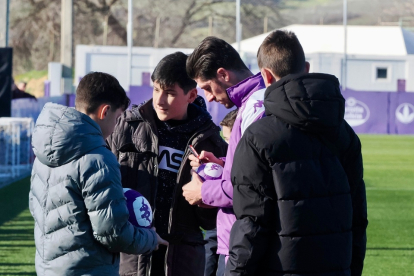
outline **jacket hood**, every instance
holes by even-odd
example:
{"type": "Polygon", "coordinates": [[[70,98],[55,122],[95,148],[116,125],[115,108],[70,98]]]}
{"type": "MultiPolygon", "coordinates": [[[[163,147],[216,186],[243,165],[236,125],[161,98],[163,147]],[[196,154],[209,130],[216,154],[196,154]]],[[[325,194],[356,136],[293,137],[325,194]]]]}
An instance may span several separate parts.
{"type": "Polygon", "coordinates": [[[247,96],[261,89],[265,88],[264,80],[263,79],[260,72],[248,78],[233,86],[229,87],[226,91],[231,101],[239,108],[242,106],[244,100],[248,98],[247,96]]]}
{"type": "Polygon", "coordinates": [[[98,147],[106,146],[106,144],[99,125],[88,116],[72,108],[57,104],[51,103],[47,103],[44,107],[37,120],[35,128],[33,133],[32,144],[33,149],[36,156],[40,162],[50,167],[57,167],[78,159],[86,153],[98,147]]]}
{"type": "Polygon", "coordinates": [[[344,118],[345,100],[341,94],[338,79],[332,75],[317,73],[308,73],[304,74],[295,74],[289,75],[281,79],[267,88],[264,101],[266,115],[274,115],[278,118],[304,131],[313,133],[336,134],[344,118]]]}

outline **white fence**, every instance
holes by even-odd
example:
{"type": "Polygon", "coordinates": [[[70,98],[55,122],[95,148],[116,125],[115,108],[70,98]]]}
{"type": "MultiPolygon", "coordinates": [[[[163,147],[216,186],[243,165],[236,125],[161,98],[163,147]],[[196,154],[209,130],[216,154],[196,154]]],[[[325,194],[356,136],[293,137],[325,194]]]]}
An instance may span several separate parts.
{"type": "Polygon", "coordinates": [[[31,139],[34,126],[33,118],[0,118],[0,188],[23,177],[30,175],[32,164],[35,157],[31,148],[31,139]]]}

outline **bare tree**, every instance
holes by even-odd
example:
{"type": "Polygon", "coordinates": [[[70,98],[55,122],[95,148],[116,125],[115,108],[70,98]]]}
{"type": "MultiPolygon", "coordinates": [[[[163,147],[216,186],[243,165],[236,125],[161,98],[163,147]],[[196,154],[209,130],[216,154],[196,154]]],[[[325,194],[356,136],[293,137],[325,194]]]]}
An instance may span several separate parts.
{"type": "MultiPolygon", "coordinates": [[[[43,70],[47,68],[48,62],[57,61],[60,55],[60,17],[61,1],[37,0],[15,0],[11,2],[11,45],[14,49],[14,72],[17,73],[32,70],[43,70]]],[[[118,5],[119,0],[74,0],[74,44],[102,44],[103,29],[102,22],[106,16],[109,28],[108,37],[110,38],[113,45],[126,45],[126,31],[125,27],[126,23],[120,21],[114,14],[120,12],[125,14],[126,10],[122,6],[118,5]]]]}
{"type": "Polygon", "coordinates": [[[53,60],[59,53],[56,46],[60,41],[59,37],[60,31],[60,19],[56,19],[56,12],[60,17],[60,3],[53,1],[39,1],[32,0],[28,1],[11,1],[11,44],[14,49],[14,71],[17,72],[29,69],[35,69],[37,70],[44,69],[48,61],[53,60]]]}
{"type": "MultiPolygon", "coordinates": [[[[119,0],[75,0],[74,3],[75,10],[78,16],[83,16],[96,19],[97,20],[101,19],[103,23],[105,20],[111,30],[111,31],[108,35],[112,34],[117,36],[121,41],[123,46],[127,44],[127,38],[126,25],[121,23],[114,15],[111,9],[118,4],[119,0]]],[[[101,31],[103,32],[103,28],[101,31]]]]}
{"type": "MultiPolygon", "coordinates": [[[[222,38],[232,43],[235,38],[235,1],[223,0],[182,0],[178,1],[156,0],[152,1],[141,1],[136,7],[137,16],[136,27],[137,36],[134,40],[134,45],[151,46],[154,39],[156,18],[161,17],[161,30],[159,45],[162,47],[195,47],[201,39],[208,35],[209,21],[209,17],[214,17],[214,35],[222,38]]],[[[262,33],[263,27],[263,19],[267,14],[275,22],[282,24],[283,18],[279,12],[279,5],[282,0],[244,0],[242,6],[242,15],[245,37],[262,33]]]]}
{"type": "MultiPolygon", "coordinates": [[[[160,18],[160,28],[159,47],[195,47],[209,32],[209,17],[213,17],[214,35],[224,39],[231,43],[235,40],[235,2],[231,0],[142,0],[134,2],[134,46],[153,46],[157,18],[160,18]]],[[[13,0],[11,7],[11,44],[14,48],[15,54],[15,73],[31,70],[45,70],[49,61],[58,61],[60,54],[60,15],[61,1],[39,0],[13,0]]],[[[102,44],[105,40],[107,45],[126,45],[127,0],[74,0],[74,32],[73,37],[75,46],[79,44],[102,44]]],[[[279,9],[286,0],[242,0],[242,9],[243,37],[248,37],[262,33],[263,29],[263,18],[269,16],[269,29],[282,26],[286,21],[279,9]]]]}

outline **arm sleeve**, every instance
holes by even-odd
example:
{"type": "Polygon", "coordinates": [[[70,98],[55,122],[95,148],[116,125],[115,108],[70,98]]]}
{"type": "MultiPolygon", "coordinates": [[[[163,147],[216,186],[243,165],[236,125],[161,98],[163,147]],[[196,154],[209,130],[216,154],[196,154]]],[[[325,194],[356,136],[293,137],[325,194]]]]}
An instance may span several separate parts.
{"type": "Polygon", "coordinates": [[[224,208],[228,208],[233,206],[233,186],[231,182],[230,176],[232,167],[232,163],[233,158],[228,158],[232,153],[231,146],[229,146],[227,150],[227,156],[221,159],[225,162],[221,179],[213,180],[208,180],[203,183],[201,191],[203,203],[212,206],[224,208]],[[231,160],[227,163],[226,160],[231,160]]]}
{"type": "Polygon", "coordinates": [[[86,170],[81,173],[83,181],[82,194],[92,226],[94,238],[112,252],[123,252],[129,254],[145,254],[154,250],[157,245],[156,233],[152,230],[134,227],[128,220],[129,214],[121,183],[119,168],[114,157],[109,160],[93,160],[93,162],[88,162],[89,166],[85,163],[86,170]]]}
{"type": "Polygon", "coordinates": [[[247,133],[242,137],[236,150],[231,176],[234,185],[233,206],[237,219],[231,230],[229,258],[226,268],[226,275],[258,275],[257,270],[269,244],[269,239],[271,234],[272,224],[275,221],[276,195],[272,179],[271,169],[263,153],[259,152],[253,144],[249,140],[250,135],[247,133]]]}
{"type": "Polygon", "coordinates": [[[224,170],[223,175],[221,179],[213,180],[208,180],[203,183],[202,188],[202,201],[206,204],[212,206],[225,208],[228,207],[232,207],[233,203],[233,198],[232,200],[233,192],[233,187],[231,181],[223,179],[224,175],[224,170]]]}
{"type": "Polygon", "coordinates": [[[366,249],[366,244],[367,240],[366,235],[366,229],[368,224],[367,215],[367,208],[365,184],[363,178],[363,165],[360,140],[351,127],[345,121],[343,129],[348,134],[340,136],[349,138],[348,148],[341,154],[341,163],[347,175],[350,186],[352,200],[353,212],[352,228],[353,234],[352,254],[351,271],[351,275],[361,275],[362,273],[366,249]]]}
{"type": "MultiPolygon", "coordinates": [[[[201,227],[206,230],[210,230],[217,227],[217,216],[218,208],[207,208],[197,207],[196,210],[197,215],[201,227]]],[[[211,144],[212,149],[213,147],[212,153],[216,156],[222,156],[226,154],[227,150],[227,144],[221,137],[218,132],[210,138],[211,144]]],[[[218,197],[223,196],[225,201],[228,202],[229,199],[224,195],[219,186],[218,189],[213,189],[218,187],[214,185],[220,185],[221,179],[217,181],[205,181],[202,186],[202,199],[204,204],[205,202],[203,195],[203,188],[208,187],[205,186],[206,182],[211,182],[206,185],[211,185],[212,190],[208,192],[207,197],[208,197],[207,201],[212,202],[217,202],[216,198],[210,194],[210,192],[218,197]]],[[[225,163],[225,158],[221,157],[221,158],[225,163]]],[[[211,204],[207,204],[211,206],[216,206],[211,204]]]]}
{"type": "Polygon", "coordinates": [[[201,189],[202,199],[203,203],[211,206],[218,207],[232,207],[232,203],[233,187],[230,180],[230,175],[232,162],[226,162],[227,157],[231,151],[231,147],[226,144],[217,131],[217,135],[211,139],[215,149],[212,151],[215,156],[221,156],[226,155],[226,157],[220,157],[220,159],[224,161],[224,166],[222,175],[221,179],[211,180],[204,181],[201,189]]]}

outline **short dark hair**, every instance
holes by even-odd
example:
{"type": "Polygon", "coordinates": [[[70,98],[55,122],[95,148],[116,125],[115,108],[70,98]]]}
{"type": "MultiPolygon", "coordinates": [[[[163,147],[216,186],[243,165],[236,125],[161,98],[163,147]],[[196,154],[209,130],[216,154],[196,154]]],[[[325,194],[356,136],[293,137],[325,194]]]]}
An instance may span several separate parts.
{"type": "Polygon", "coordinates": [[[301,73],[305,67],[305,55],[302,47],[297,37],[293,32],[281,30],[276,30],[269,34],[265,39],[259,48],[257,55],[258,64],[259,68],[267,68],[271,70],[273,74],[281,78],[287,75],[292,74],[301,73]]]}
{"type": "Polygon", "coordinates": [[[210,36],[204,39],[194,50],[192,54],[188,57],[187,64],[187,74],[193,79],[200,78],[204,80],[210,80],[215,78],[219,68],[223,68],[227,70],[238,72],[249,70],[244,63],[238,53],[230,44],[219,38],[210,36]]]}
{"type": "Polygon", "coordinates": [[[180,88],[184,90],[184,94],[186,94],[192,89],[196,88],[197,85],[195,81],[188,76],[186,70],[186,61],[188,56],[181,52],[176,52],[166,56],[159,62],[151,76],[151,80],[158,83],[162,89],[165,89],[173,86],[177,83],[180,88]]]}
{"type": "Polygon", "coordinates": [[[81,109],[86,111],[87,114],[94,113],[101,104],[108,104],[115,110],[120,108],[127,109],[130,103],[130,100],[127,96],[125,91],[116,78],[109,74],[101,72],[91,72],[84,76],[79,83],[76,92],[75,106],[77,110],[81,109]]]}
{"type": "Polygon", "coordinates": [[[225,126],[230,128],[230,130],[232,130],[236,117],[237,117],[238,109],[237,109],[230,111],[223,119],[220,123],[221,126],[225,126]]]}

